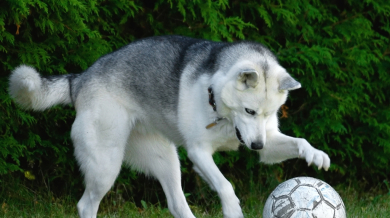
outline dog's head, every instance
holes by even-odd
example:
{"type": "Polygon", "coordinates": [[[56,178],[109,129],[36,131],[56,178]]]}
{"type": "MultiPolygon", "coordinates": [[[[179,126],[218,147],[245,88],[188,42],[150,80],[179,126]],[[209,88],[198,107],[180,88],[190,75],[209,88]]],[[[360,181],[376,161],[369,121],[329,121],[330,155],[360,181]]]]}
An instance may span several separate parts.
{"type": "Polygon", "coordinates": [[[300,83],[293,79],[284,68],[280,66],[274,57],[266,56],[263,54],[255,54],[244,59],[235,62],[225,75],[223,84],[220,88],[220,111],[221,115],[229,118],[233,122],[238,140],[249,148],[256,150],[262,149],[266,142],[266,135],[267,127],[277,128],[277,112],[280,107],[287,99],[288,91],[300,88],[300,83]]]}

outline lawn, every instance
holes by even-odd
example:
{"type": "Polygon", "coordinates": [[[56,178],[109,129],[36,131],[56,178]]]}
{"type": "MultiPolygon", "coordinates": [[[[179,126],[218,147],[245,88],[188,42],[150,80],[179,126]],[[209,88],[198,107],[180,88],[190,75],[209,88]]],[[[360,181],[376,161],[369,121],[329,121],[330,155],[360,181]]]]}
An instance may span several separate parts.
{"type": "MultiPolygon", "coordinates": [[[[56,198],[48,194],[40,195],[29,189],[21,185],[16,192],[10,192],[10,189],[2,189],[7,191],[3,191],[0,196],[0,205],[1,203],[0,217],[31,217],[35,218],[52,217],[56,218],[71,217],[78,217],[76,209],[77,200],[73,197],[69,196],[68,197],[56,198]]],[[[390,192],[380,194],[374,191],[360,193],[351,188],[340,187],[336,189],[343,198],[347,211],[347,217],[352,218],[390,218],[390,192]]],[[[159,206],[162,204],[152,205],[144,201],[138,202],[138,206],[132,202],[112,199],[109,195],[102,202],[100,206],[98,217],[107,217],[111,218],[128,217],[172,217],[167,208],[159,206]]],[[[243,202],[243,210],[246,217],[262,217],[262,208],[265,202],[267,196],[255,192],[249,199],[258,199],[257,201],[243,202]]],[[[221,207],[216,201],[213,205],[199,206],[190,203],[190,206],[196,217],[202,217],[207,218],[222,217],[221,207]]]]}

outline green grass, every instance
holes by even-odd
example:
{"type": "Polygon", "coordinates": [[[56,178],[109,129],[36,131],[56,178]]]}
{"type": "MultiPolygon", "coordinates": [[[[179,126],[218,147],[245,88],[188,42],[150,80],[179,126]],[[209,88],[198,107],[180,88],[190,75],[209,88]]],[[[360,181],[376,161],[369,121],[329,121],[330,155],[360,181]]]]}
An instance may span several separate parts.
{"type": "MultiPolygon", "coordinates": [[[[57,218],[72,217],[78,218],[76,207],[77,200],[72,196],[56,198],[49,194],[38,194],[22,185],[13,185],[18,186],[17,190],[11,192],[9,188],[0,193],[0,218],[5,217],[10,217],[14,218],[21,217],[30,217],[36,218],[51,217],[57,218]]],[[[346,206],[347,212],[347,217],[352,218],[390,218],[390,193],[379,194],[375,192],[360,193],[353,189],[336,188],[342,197],[346,206]]],[[[172,217],[167,208],[161,207],[160,204],[152,205],[145,202],[138,202],[139,207],[129,201],[125,201],[114,194],[108,194],[101,203],[98,215],[98,217],[116,218],[123,217],[172,217]]],[[[244,198],[242,207],[246,217],[262,217],[262,208],[266,199],[266,195],[256,192],[242,197],[244,198]]],[[[196,217],[212,218],[217,217],[222,217],[222,212],[217,200],[213,204],[200,206],[190,203],[190,206],[196,217]]],[[[201,201],[198,205],[202,205],[201,201]]]]}
{"type": "Polygon", "coordinates": [[[347,191],[338,191],[343,199],[344,203],[346,207],[347,215],[348,218],[390,218],[390,194],[379,195],[375,195],[371,193],[366,193],[360,194],[354,190],[347,191]]]}

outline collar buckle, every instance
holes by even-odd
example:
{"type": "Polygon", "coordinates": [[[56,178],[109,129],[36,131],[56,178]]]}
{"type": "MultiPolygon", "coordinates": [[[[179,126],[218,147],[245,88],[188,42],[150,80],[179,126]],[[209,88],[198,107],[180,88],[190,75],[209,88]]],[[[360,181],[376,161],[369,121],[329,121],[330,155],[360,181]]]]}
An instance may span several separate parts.
{"type": "Polygon", "coordinates": [[[213,120],[215,121],[211,123],[206,126],[206,129],[209,129],[217,125],[219,122],[220,121],[227,118],[223,117],[217,117],[217,118],[213,120]]]}

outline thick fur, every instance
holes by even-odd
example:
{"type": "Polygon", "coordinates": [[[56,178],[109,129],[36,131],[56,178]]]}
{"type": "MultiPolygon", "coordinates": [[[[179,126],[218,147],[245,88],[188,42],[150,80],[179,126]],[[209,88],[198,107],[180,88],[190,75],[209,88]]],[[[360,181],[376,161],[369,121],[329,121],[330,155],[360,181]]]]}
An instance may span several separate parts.
{"type": "Polygon", "coordinates": [[[18,104],[27,109],[39,110],[43,110],[57,104],[70,104],[71,102],[69,82],[69,75],[58,77],[48,77],[44,78],[40,76],[38,72],[33,68],[25,65],[21,65],[14,70],[11,75],[10,80],[9,92],[11,96],[18,104]]]}
{"type": "Polygon", "coordinates": [[[123,163],[158,179],[163,187],[171,213],[176,217],[194,217],[188,206],[181,187],[180,165],[175,145],[183,145],[186,149],[195,169],[219,196],[222,204],[224,217],[243,217],[239,202],[230,183],[223,176],[213,161],[212,153],[222,150],[237,150],[241,141],[247,147],[259,153],[261,161],[267,163],[277,163],[287,159],[299,157],[305,159],[309,165],[313,163],[319,168],[329,169],[330,159],[325,153],[312,147],[305,139],[293,138],[280,133],[278,126],[277,111],[287,98],[288,91],[299,88],[300,84],[289,75],[284,68],[279,65],[275,56],[263,45],[251,42],[221,43],[176,36],[166,36],[148,38],[134,42],[110,54],[103,56],[82,74],[41,77],[33,68],[23,65],[15,69],[10,78],[10,95],[24,108],[35,110],[42,110],[57,104],[73,104],[77,112],[76,118],[72,127],[71,135],[75,148],[75,155],[85,178],[86,189],[77,206],[81,218],[96,217],[100,201],[113,184],[123,163]],[[212,87],[217,111],[213,111],[209,104],[208,87],[212,87]],[[204,128],[217,118],[224,118],[211,129],[204,128]]]}

